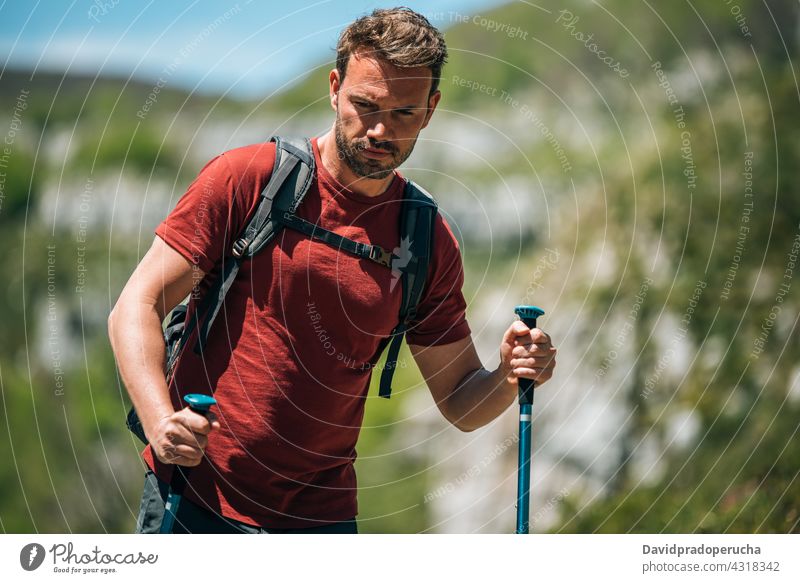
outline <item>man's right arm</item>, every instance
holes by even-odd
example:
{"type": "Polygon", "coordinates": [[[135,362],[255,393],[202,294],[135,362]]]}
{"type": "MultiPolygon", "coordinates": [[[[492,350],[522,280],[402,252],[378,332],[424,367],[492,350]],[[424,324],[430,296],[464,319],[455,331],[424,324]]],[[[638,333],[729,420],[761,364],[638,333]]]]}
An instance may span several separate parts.
{"type": "Polygon", "coordinates": [[[209,432],[220,425],[211,414],[208,419],[186,408],[176,412],[171,404],[164,372],[166,355],[161,323],[167,313],[191,292],[194,283],[205,274],[157,236],[151,247],[139,264],[124,288],[108,320],[109,337],[120,373],[155,455],[163,462],[187,466],[197,465],[202,458],[209,432]]]}

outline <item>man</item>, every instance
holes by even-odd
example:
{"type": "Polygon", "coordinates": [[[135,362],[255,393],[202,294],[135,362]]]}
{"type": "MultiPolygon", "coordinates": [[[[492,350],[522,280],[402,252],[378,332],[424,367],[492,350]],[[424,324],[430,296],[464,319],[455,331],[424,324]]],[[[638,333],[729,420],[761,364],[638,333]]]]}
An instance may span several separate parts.
{"type": "MultiPolygon", "coordinates": [[[[219,263],[252,212],[272,171],[276,147],[271,142],[232,150],[209,162],[170,215],[156,230],[157,237],[124,289],[110,317],[109,332],[120,371],[150,444],[142,454],[149,468],[136,531],[157,533],[174,464],[193,468],[176,521],[176,532],[356,532],[356,481],[353,465],[371,369],[383,338],[389,335],[397,320],[401,293],[389,270],[286,229],[264,251],[242,264],[201,357],[190,350],[182,352],[169,387],[164,378],[165,351],[160,325],[165,315],[196,288],[193,298],[202,296],[219,272],[219,263]],[[218,402],[218,416],[203,417],[181,406],[180,396],[190,392],[213,393],[218,402]]],[[[337,66],[329,75],[330,102],[337,115],[330,131],[312,142],[317,168],[315,183],[296,212],[300,217],[355,240],[392,249],[399,245],[398,221],[404,180],[395,170],[410,155],[421,130],[428,125],[442,94],[436,88],[447,53],[442,36],[424,17],[407,9],[378,10],[345,28],[337,45],[337,66]]],[[[516,321],[507,329],[500,344],[501,364],[491,372],[483,368],[472,343],[461,288],[463,277],[459,248],[446,222],[439,216],[435,222],[434,243],[426,286],[415,319],[406,336],[412,354],[443,416],[465,432],[487,424],[515,401],[518,378],[533,378],[540,385],[552,377],[555,351],[547,334],[516,321]]]]}

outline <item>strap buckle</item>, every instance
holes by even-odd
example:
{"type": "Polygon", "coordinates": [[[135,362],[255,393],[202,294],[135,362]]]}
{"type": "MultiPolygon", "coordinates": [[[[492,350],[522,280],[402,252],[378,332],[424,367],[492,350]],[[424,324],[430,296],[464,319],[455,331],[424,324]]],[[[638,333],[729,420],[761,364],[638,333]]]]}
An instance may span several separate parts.
{"type": "Polygon", "coordinates": [[[233,256],[237,258],[241,258],[249,245],[249,243],[246,238],[238,238],[234,243],[232,248],[232,252],[233,256]]]}
{"type": "Polygon", "coordinates": [[[373,261],[385,266],[391,268],[392,254],[381,247],[376,245],[372,245],[369,251],[369,258],[373,261]]]}

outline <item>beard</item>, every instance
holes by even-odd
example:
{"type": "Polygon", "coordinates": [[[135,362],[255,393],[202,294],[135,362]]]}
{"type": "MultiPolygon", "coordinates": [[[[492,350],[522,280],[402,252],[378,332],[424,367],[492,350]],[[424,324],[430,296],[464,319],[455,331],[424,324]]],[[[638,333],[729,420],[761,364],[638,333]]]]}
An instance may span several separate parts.
{"type": "Polygon", "coordinates": [[[341,119],[337,114],[335,125],[335,140],[337,148],[337,154],[357,176],[373,179],[382,179],[387,177],[409,157],[413,150],[416,140],[411,141],[410,147],[404,151],[398,149],[395,143],[386,141],[381,142],[365,137],[350,140],[346,137],[341,119]],[[365,148],[376,148],[388,152],[392,157],[388,160],[376,160],[363,157],[361,153],[365,148]]]}

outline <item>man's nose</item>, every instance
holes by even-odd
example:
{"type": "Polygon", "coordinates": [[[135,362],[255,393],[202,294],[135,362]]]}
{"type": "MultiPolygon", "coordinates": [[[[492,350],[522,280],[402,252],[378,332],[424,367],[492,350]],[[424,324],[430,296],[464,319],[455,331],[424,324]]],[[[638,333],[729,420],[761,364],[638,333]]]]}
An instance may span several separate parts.
{"type": "Polygon", "coordinates": [[[374,140],[379,141],[383,141],[389,137],[387,125],[382,118],[378,118],[370,124],[370,126],[367,131],[367,137],[374,140]]]}

